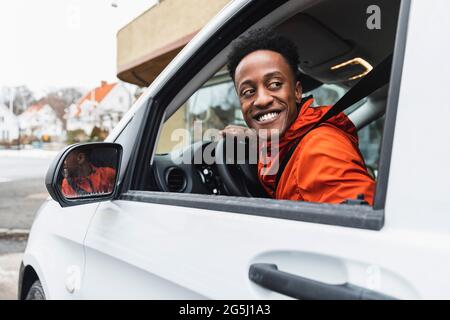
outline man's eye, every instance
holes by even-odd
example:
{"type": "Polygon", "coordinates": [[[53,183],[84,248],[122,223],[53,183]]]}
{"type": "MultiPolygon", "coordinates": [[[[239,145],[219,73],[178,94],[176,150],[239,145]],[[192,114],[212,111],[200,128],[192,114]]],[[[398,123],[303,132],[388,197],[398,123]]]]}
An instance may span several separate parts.
{"type": "Polygon", "coordinates": [[[272,81],[269,85],[269,89],[277,89],[281,87],[282,85],[282,83],[277,81],[273,82],[272,81]]]}
{"type": "Polygon", "coordinates": [[[247,90],[243,90],[241,94],[241,96],[245,97],[249,97],[253,94],[255,90],[253,89],[245,89],[247,90]]]}

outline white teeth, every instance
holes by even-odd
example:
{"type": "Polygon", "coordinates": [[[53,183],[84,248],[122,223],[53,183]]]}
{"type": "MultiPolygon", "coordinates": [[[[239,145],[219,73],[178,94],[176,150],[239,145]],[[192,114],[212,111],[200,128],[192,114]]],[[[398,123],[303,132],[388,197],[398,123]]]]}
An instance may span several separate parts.
{"type": "Polygon", "coordinates": [[[279,114],[276,112],[270,112],[272,113],[265,114],[259,117],[258,116],[258,121],[263,122],[271,120],[277,116],[279,114]]]}

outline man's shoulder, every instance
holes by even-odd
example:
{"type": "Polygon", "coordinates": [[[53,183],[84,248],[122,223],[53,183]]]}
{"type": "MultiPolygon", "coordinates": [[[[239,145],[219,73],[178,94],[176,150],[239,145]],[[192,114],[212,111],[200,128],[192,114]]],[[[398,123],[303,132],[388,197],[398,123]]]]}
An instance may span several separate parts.
{"type": "Polygon", "coordinates": [[[352,141],[346,132],[339,128],[333,125],[325,123],[321,125],[317,128],[308,133],[302,140],[299,144],[299,148],[313,147],[328,146],[331,144],[339,144],[352,145],[352,141]]]}
{"type": "Polygon", "coordinates": [[[115,175],[116,171],[116,170],[110,167],[97,167],[96,169],[96,173],[100,175],[105,175],[109,176],[111,175],[115,175]]]}
{"type": "Polygon", "coordinates": [[[305,162],[312,162],[323,161],[323,159],[355,159],[360,157],[357,144],[357,138],[352,138],[342,130],[332,125],[324,124],[310,132],[305,136],[297,146],[292,156],[298,164],[303,166],[305,162]]]}

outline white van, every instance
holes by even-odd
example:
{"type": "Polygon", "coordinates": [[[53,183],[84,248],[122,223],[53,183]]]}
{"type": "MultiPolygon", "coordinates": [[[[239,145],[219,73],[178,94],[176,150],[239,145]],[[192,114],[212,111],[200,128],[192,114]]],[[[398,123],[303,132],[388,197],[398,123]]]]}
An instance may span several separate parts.
{"type": "Polygon", "coordinates": [[[157,78],[103,143],[70,146],[56,158],[45,179],[52,198],[42,205],[33,224],[20,273],[19,299],[142,299],[361,299],[450,299],[450,150],[449,65],[450,41],[450,2],[443,0],[237,0],[232,2],[204,27],[157,78]],[[187,151],[200,152],[209,146],[214,149],[219,144],[203,139],[195,140],[182,151],[170,149],[170,132],[176,117],[193,135],[192,118],[202,118],[206,127],[222,126],[242,121],[232,81],[223,71],[231,42],[246,31],[261,27],[272,27],[298,44],[301,61],[299,69],[309,84],[305,93],[332,104],[377,68],[386,56],[393,54],[389,84],[375,91],[345,111],[358,129],[361,149],[368,167],[377,181],[373,207],[357,201],[340,204],[311,203],[269,199],[257,195],[245,171],[252,166],[231,165],[219,168],[216,162],[192,164],[179,161],[187,151]],[[66,197],[61,190],[65,161],[73,152],[97,153],[106,166],[114,167],[113,185],[102,193],[66,197]],[[205,97],[220,97],[206,107],[200,105],[205,97]],[[212,115],[221,115],[221,122],[213,121],[212,115]]]}

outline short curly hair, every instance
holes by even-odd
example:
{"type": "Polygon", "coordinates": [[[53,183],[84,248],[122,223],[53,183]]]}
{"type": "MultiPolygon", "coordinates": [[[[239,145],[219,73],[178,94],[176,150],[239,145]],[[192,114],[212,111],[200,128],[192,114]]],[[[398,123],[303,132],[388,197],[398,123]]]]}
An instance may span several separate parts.
{"type": "Polygon", "coordinates": [[[230,75],[234,82],[235,79],[235,72],[238,65],[244,57],[255,51],[262,50],[268,50],[276,52],[282,55],[289,65],[292,70],[294,77],[297,77],[298,71],[299,58],[296,45],[292,41],[268,28],[261,28],[252,30],[236,39],[232,44],[231,52],[229,53],[227,67],[230,75]]]}

